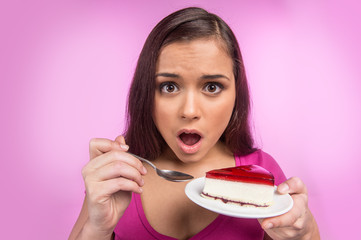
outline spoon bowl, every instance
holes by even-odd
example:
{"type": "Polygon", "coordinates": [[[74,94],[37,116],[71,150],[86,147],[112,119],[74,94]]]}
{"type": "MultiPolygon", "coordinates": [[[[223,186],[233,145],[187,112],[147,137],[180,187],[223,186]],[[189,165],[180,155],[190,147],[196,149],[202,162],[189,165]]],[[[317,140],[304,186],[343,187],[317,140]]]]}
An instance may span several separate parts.
{"type": "Polygon", "coordinates": [[[159,176],[169,181],[178,182],[187,181],[193,179],[194,177],[188,174],[176,171],[170,170],[163,170],[159,169],[150,161],[134,154],[127,152],[131,155],[135,157],[141,161],[146,163],[150,165],[153,169],[154,168],[159,176]]]}

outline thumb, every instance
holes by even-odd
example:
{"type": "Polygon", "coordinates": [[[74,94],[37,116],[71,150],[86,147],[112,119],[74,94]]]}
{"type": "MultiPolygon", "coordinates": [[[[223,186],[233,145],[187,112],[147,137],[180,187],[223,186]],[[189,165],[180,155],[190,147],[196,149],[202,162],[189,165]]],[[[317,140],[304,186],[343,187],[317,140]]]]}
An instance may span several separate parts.
{"type": "Polygon", "coordinates": [[[122,149],[126,151],[129,149],[129,146],[126,144],[124,136],[120,135],[116,137],[115,142],[119,144],[122,149]]]}

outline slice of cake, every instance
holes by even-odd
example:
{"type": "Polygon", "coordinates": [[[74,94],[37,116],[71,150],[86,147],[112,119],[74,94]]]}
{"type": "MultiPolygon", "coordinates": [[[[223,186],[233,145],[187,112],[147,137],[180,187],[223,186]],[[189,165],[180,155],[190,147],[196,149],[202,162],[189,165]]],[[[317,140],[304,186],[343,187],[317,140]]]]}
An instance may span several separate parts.
{"type": "Polygon", "coordinates": [[[212,170],[206,173],[205,183],[203,191],[201,195],[206,198],[210,198],[223,201],[225,203],[230,203],[248,206],[261,207],[267,207],[272,204],[274,192],[274,175],[262,167],[255,165],[247,165],[243,166],[212,170]]]}

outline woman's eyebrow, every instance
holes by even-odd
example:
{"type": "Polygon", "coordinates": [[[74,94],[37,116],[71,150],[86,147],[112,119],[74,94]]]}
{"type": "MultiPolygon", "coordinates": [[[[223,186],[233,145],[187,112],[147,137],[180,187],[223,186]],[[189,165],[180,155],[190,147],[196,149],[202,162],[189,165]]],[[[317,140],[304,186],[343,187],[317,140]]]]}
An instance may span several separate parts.
{"type": "Polygon", "coordinates": [[[172,73],[168,73],[164,72],[166,73],[158,73],[154,76],[158,77],[159,76],[173,78],[180,78],[180,76],[176,74],[172,73]]]}
{"type": "MultiPolygon", "coordinates": [[[[205,74],[207,75],[202,75],[200,79],[207,80],[211,80],[215,79],[224,78],[228,80],[230,80],[227,76],[220,74],[205,74]]],[[[158,77],[159,76],[171,78],[179,78],[181,77],[177,74],[164,72],[162,73],[158,73],[154,76],[158,77]]]]}
{"type": "Polygon", "coordinates": [[[220,74],[213,74],[211,75],[204,75],[200,78],[202,79],[209,80],[215,79],[224,78],[228,80],[230,80],[227,76],[220,74]]]}

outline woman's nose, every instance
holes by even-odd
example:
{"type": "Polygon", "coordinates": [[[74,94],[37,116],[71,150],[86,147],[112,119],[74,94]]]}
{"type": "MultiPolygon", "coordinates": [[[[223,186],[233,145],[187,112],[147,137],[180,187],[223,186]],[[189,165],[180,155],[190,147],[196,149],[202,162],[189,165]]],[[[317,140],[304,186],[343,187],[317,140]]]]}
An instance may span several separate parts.
{"type": "Polygon", "coordinates": [[[191,92],[184,94],[182,101],[182,105],[180,111],[181,117],[184,119],[196,119],[200,118],[200,110],[199,101],[197,98],[196,94],[192,92],[191,92]]]}

